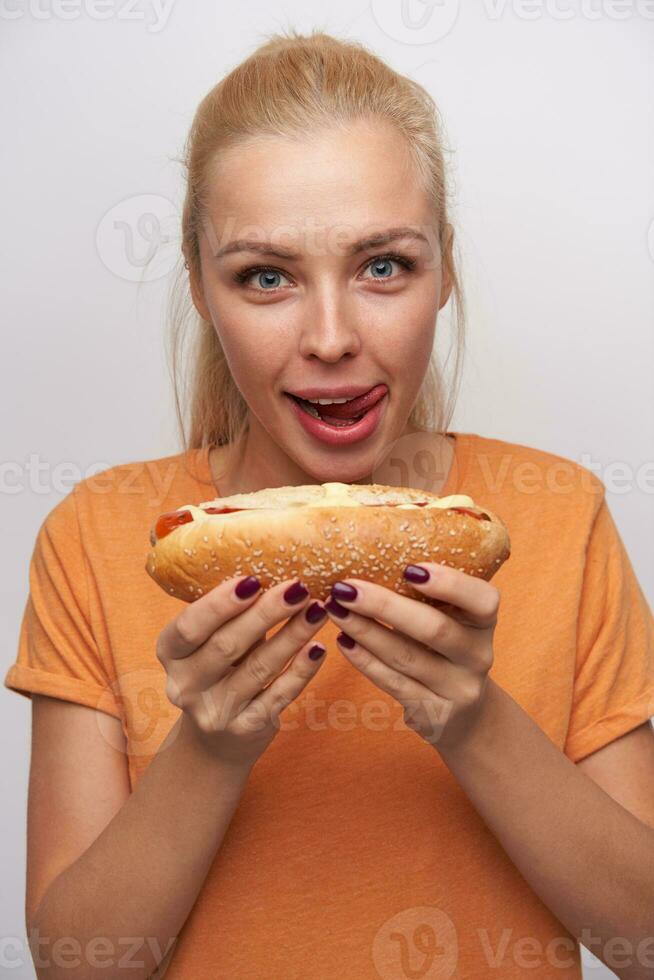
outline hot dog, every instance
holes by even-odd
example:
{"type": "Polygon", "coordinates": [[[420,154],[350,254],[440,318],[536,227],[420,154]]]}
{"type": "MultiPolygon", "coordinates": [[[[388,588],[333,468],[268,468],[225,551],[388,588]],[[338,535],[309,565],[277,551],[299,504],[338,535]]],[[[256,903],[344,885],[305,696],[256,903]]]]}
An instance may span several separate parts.
{"type": "Polygon", "coordinates": [[[182,506],[161,515],[151,530],[145,570],[168,594],[188,602],[196,600],[227,578],[254,574],[264,589],[298,576],[314,598],[327,600],[333,582],[350,577],[376,582],[415,599],[430,601],[404,580],[402,571],[407,564],[428,561],[447,565],[488,581],[510,555],[509,529],[498,515],[478,505],[467,495],[440,497],[420,489],[332,482],[321,484],[270,488],[182,506]]]}

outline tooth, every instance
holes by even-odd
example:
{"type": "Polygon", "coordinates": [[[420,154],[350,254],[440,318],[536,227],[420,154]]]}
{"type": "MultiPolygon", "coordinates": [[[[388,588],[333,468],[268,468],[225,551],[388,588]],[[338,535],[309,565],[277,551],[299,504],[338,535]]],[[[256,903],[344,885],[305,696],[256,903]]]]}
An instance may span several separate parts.
{"type": "Polygon", "coordinates": [[[332,404],[339,404],[344,403],[350,400],[346,398],[331,399],[325,398],[327,399],[305,399],[312,404],[321,404],[325,405],[332,404]]]}

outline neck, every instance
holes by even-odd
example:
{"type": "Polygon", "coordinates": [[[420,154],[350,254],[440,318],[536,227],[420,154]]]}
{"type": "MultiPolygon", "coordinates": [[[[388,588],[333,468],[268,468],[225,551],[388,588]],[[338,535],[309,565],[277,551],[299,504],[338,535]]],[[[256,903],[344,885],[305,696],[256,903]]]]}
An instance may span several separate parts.
{"type": "Polygon", "coordinates": [[[363,473],[356,457],[339,459],[335,457],[320,474],[308,472],[286,453],[252,417],[250,424],[238,445],[212,447],[209,458],[212,476],[217,496],[223,497],[275,487],[338,482],[353,484],[379,484],[391,486],[415,486],[438,495],[448,478],[454,454],[454,437],[420,429],[408,423],[402,433],[374,455],[372,463],[368,462],[363,473]]]}

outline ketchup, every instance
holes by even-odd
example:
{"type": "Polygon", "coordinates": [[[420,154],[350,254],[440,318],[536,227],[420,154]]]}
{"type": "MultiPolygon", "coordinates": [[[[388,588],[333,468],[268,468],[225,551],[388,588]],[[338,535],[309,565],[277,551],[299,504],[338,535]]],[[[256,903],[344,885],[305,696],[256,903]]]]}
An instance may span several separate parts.
{"type": "MultiPolygon", "coordinates": [[[[151,539],[153,546],[156,540],[161,540],[176,528],[193,520],[193,514],[187,510],[164,513],[157,521],[151,539]]],[[[232,513],[248,509],[249,508],[207,507],[202,510],[208,514],[219,514],[232,513]]],[[[452,507],[446,509],[467,514],[480,520],[491,520],[486,513],[479,514],[474,511],[464,507],[452,507]]],[[[368,504],[364,506],[399,506],[397,502],[382,504],[368,504]]],[[[426,506],[428,502],[414,502],[416,506],[426,506]]]]}
{"type": "Polygon", "coordinates": [[[479,514],[467,508],[463,507],[452,507],[447,509],[461,513],[465,513],[480,520],[490,520],[489,515],[483,512],[479,514]]]}
{"type": "MultiPolygon", "coordinates": [[[[400,503],[396,502],[390,503],[384,503],[366,504],[363,506],[386,506],[384,507],[400,506],[400,503]]],[[[414,504],[416,506],[426,506],[428,502],[415,502],[411,501],[410,503],[414,504]]]]}
{"type": "MultiPolygon", "coordinates": [[[[193,520],[193,516],[191,512],[187,510],[168,512],[159,517],[154,528],[154,534],[150,538],[155,537],[155,541],[152,541],[153,546],[156,540],[160,540],[166,536],[179,526],[187,523],[193,520]]],[[[245,509],[246,508],[231,508],[227,507],[221,508],[211,507],[203,508],[204,512],[212,514],[229,513],[245,509]]]]}
{"type": "Polygon", "coordinates": [[[154,531],[157,538],[160,539],[164,537],[177,527],[193,520],[192,512],[186,510],[169,512],[160,516],[156,523],[154,531]]]}

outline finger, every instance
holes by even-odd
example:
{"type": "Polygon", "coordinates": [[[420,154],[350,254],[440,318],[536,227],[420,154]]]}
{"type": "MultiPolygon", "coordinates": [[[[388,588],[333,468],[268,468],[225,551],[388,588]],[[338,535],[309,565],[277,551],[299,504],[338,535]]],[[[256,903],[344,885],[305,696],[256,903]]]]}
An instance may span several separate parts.
{"type": "Polygon", "coordinates": [[[460,609],[471,626],[482,629],[495,625],[499,607],[500,591],[489,582],[468,574],[461,570],[453,567],[430,562],[422,562],[418,565],[406,566],[410,569],[423,569],[429,573],[429,578],[423,583],[414,582],[404,576],[406,583],[431,599],[448,603],[460,609]]]}
{"type": "Polygon", "coordinates": [[[255,576],[239,576],[228,579],[182,610],[173,620],[166,624],[160,635],[157,647],[157,655],[160,660],[184,658],[197,650],[220,626],[255,602],[261,593],[260,587],[244,598],[240,598],[236,590],[238,586],[259,583],[255,576]]]}
{"type": "Polygon", "coordinates": [[[315,675],[326,658],[325,654],[326,650],[324,645],[310,641],[299,651],[285,671],[281,674],[260,694],[251,701],[244,711],[246,718],[250,718],[250,712],[255,711],[271,721],[275,727],[279,729],[280,719],[280,714],[302,691],[315,675]],[[315,659],[309,656],[309,652],[315,647],[322,648],[323,654],[315,659]]]}
{"type": "MultiPolygon", "coordinates": [[[[455,697],[457,690],[457,677],[453,675],[449,659],[433,649],[429,649],[402,633],[387,627],[367,617],[352,612],[344,619],[333,620],[364,650],[378,659],[393,672],[411,678],[432,692],[437,692],[445,698],[455,697]]],[[[339,641],[339,647],[347,654],[350,650],[339,641]]]]}
{"type": "MultiPolygon", "coordinates": [[[[160,660],[170,660],[187,657],[195,652],[218,631],[236,617],[257,607],[257,612],[249,616],[243,639],[249,637],[249,641],[240,644],[239,654],[276,623],[298,609],[301,603],[295,605],[283,602],[283,593],[298,580],[289,579],[264,591],[258,590],[245,598],[240,598],[236,590],[243,578],[233,578],[224,582],[188,606],[163,629],[157,645],[157,655],[160,660]]],[[[225,638],[227,642],[233,639],[233,629],[225,638]]],[[[301,602],[306,603],[309,598],[308,594],[301,602]]],[[[246,578],[257,581],[252,575],[246,578]]]]}
{"type": "Polygon", "coordinates": [[[437,693],[430,688],[385,663],[365,647],[355,641],[353,647],[346,647],[337,637],[340,648],[349,661],[377,686],[396,700],[413,716],[421,711],[425,713],[434,728],[443,723],[451,707],[451,702],[441,692],[437,693]]]}
{"type": "MultiPolygon", "coordinates": [[[[228,675],[219,680],[213,685],[213,689],[218,697],[228,698],[234,703],[236,712],[241,711],[244,705],[261,693],[264,688],[273,682],[292,657],[297,653],[299,648],[303,648],[325,621],[325,615],[320,622],[309,622],[304,611],[295,615],[271,638],[256,645],[240,663],[238,667],[230,671],[228,675]]],[[[323,608],[320,603],[315,603],[319,608],[323,608]]]]}
{"type": "MultiPolygon", "coordinates": [[[[454,663],[470,666],[474,663],[474,639],[469,628],[438,609],[397,593],[377,584],[354,579],[345,579],[346,584],[354,585],[357,590],[357,598],[348,601],[339,596],[336,605],[353,611],[372,620],[380,620],[416,642],[431,649],[454,663]]],[[[338,610],[329,600],[325,607],[336,623],[347,623],[343,627],[349,633],[349,617],[345,620],[337,616],[338,610]]]]}

